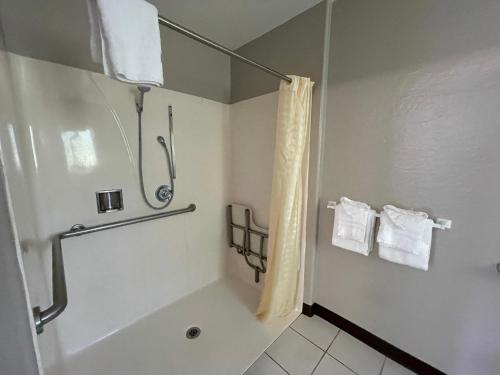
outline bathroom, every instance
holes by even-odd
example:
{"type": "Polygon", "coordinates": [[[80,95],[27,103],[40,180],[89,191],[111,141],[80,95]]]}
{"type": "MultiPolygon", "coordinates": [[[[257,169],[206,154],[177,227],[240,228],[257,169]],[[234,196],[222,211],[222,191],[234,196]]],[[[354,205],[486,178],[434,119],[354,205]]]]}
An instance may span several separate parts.
{"type": "Polygon", "coordinates": [[[500,3],[496,0],[281,0],[228,1],[220,0],[0,0],[0,296],[0,375],[6,375],[313,374],[373,375],[410,374],[500,374],[500,233],[495,225],[500,207],[496,193],[500,187],[500,3]],[[158,83],[138,84],[114,75],[104,52],[112,25],[120,25],[125,38],[137,39],[147,26],[152,29],[142,43],[125,43],[130,58],[162,50],[152,65],[159,70],[158,83]],[[394,211],[425,223],[429,236],[424,259],[396,258],[384,243],[385,224],[394,211]],[[342,237],[339,226],[346,206],[364,211],[366,247],[353,249],[342,237]],[[133,11],[135,6],[158,14],[149,23],[133,11]],[[294,133],[301,142],[286,142],[294,133]]]}

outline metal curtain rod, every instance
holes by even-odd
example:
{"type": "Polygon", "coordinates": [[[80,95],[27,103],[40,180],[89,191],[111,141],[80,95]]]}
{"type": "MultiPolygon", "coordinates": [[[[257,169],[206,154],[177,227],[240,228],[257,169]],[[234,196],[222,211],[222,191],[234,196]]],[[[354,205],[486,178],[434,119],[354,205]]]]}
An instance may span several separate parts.
{"type": "Polygon", "coordinates": [[[33,312],[36,330],[37,334],[43,333],[44,325],[53,320],[63,312],[66,307],[68,301],[61,241],[64,239],[81,236],[106,230],[130,225],[181,214],[189,212],[193,212],[196,208],[195,204],[191,204],[185,208],[139,217],[94,226],[86,227],[80,224],[74,225],[70,231],[57,234],[52,238],[52,292],[53,298],[52,305],[42,311],[39,306],[33,307],[33,312]]]}
{"type": "Polygon", "coordinates": [[[207,38],[200,35],[195,32],[184,27],[160,15],[159,14],[158,19],[160,25],[165,26],[186,36],[208,46],[234,58],[238,59],[243,62],[247,64],[252,66],[290,83],[292,82],[291,78],[287,77],[287,76],[268,67],[256,62],[237,53],[232,50],[217,43],[207,38]]]}

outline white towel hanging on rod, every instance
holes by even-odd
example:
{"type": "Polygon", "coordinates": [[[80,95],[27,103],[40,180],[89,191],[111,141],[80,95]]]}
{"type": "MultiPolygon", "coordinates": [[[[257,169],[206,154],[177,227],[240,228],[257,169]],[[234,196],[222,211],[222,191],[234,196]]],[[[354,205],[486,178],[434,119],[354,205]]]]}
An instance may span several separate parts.
{"type": "MultiPolygon", "coordinates": [[[[452,224],[452,220],[448,219],[438,218],[434,221],[433,227],[442,230],[450,229],[452,224]]],[[[327,208],[335,210],[337,206],[337,202],[333,201],[328,201],[327,208]]],[[[380,218],[380,213],[377,212],[375,216],[380,218]]]]}

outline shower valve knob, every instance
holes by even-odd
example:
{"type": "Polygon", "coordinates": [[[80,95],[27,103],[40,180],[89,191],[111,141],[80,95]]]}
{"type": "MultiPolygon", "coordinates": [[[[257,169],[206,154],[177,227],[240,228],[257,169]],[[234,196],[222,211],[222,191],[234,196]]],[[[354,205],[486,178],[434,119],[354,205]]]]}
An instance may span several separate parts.
{"type": "Polygon", "coordinates": [[[164,202],[170,201],[173,197],[173,192],[171,188],[167,185],[160,185],[156,191],[156,197],[159,201],[164,202]]]}

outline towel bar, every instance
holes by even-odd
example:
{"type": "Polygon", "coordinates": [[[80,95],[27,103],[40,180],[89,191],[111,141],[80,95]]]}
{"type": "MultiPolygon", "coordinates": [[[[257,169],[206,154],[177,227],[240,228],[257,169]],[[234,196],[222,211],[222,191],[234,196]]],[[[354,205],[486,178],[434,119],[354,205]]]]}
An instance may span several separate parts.
{"type": "MultiPolygon", "coordinates": [[[[452,224],[452,220],[448,219],[438,218],[435,220],[433,220],[433,228],[439,229],[442,230],[450,229],[452,224]]],[[[332,209],[335,210],[337,206],[337,202],[333,201],[328,201],[327,206],[328,209],[332,209]]],[[[375,216],[380,218],[380,213],[377,212],[375,216]]]]}

